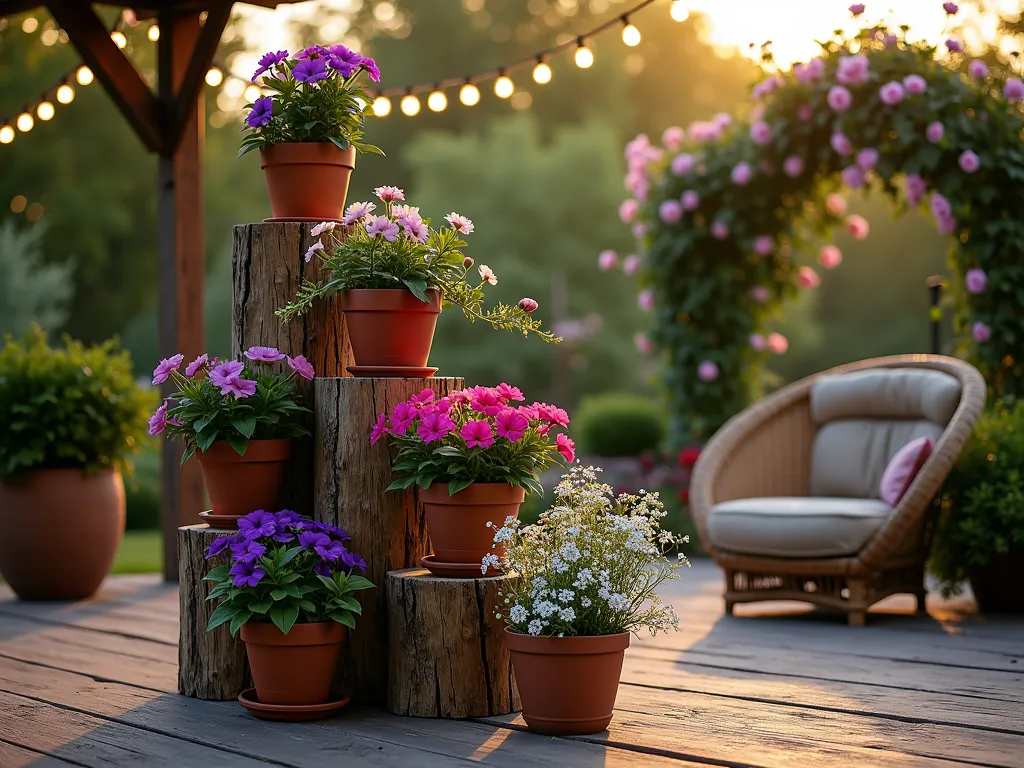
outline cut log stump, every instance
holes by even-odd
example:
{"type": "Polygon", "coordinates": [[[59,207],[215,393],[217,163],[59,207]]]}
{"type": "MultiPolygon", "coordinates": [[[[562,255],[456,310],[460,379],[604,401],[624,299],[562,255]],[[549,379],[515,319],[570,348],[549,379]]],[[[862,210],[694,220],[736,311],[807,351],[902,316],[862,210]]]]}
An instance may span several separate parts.
{"type": "Polygon", "coordinates": [[[314,519],[343,527],[352,537],[351,547],[369,563],[366,575],[377,587],[358,596],[364,611],[344,648],[336,686],[363,703],[384,704],[387,698],[388,652],[386,578],[387,571],[419,566],[420,557],[429,554],[425,517],[415,488],[403,491],[385,492],[392,479],[387,439],[370,446],[369,435],[378,413],[390,413],[395,405],[428,388],[440,398],[463,386],[462,378],[393,379],[363,378],[317,378],[315,382],[314,491],[314,519]]]}
{"type": "Polygon", "coordinates": [[[202,524],[178,528],[180,625],[178,689],[183,695],[206,700],[234,700],[242,690],[251,686],[244,645],[240,637],[232,637],[226,624],[208,632],[206,628],[217,601],[206,600],[213,583],[202,581],[214,564],[206,562],[205,555],[211,543],[220,537],[235,535],[235,531],[214,529],[202,524]]]}
{"type": "Polygon", "coordinates": [[[394,714],[419,717],[462,718],[504,715],[521,709],[510,658],[501,636],[504,624],[493,615],[502,601],[497,594],[508,578],[450,579],[434,577],[425,569],[413,568],[387,573],[387,594],[389,613],[389,680],[387,708],[394,714]]]}

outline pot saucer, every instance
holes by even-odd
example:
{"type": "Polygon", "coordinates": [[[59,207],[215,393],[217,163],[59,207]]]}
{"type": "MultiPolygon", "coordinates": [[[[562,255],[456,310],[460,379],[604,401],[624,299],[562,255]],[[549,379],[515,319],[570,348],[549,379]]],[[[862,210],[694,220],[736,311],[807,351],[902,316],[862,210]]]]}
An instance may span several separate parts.
{"type": "Polygon", "coordinates": [[[263,219],[263,223],[282,223],[286,222],[303,223],[319,223],[327,221],[332,221],[338,224],[342,223],[342,219],[330,218],[325,219],[314,217],[272,217],[263,219]]]}
{"type": "Polygon", "coordinates": [[[349,703],[351,697],[332,694],[336,697],[326,703],[311,705],[288,705],[266,704],[260,703],[257,698],[255,688],[250,688],[241,692],[237,698],[238,702],[254,716],[261,719],[280,721],[308,721],[324,719],[333,715],[349,703]]]}
{"type": "Polygon", "coordinates": [[[445,578],[470,579],[478,579],[488,577],[498,576],[499,572],[493,568],[489,568],[486,574],[481,573],[481,565],[472,563],[448,563],[435,560],[435,555],[428,555],[420,558],[420,565],[429,571],[432,575],[445,578]]]}
{"type": "Polygon", "coordinates": [[[347,371],[355,377],[400,378],[430,378],[437,372],[438,368],[434,367],[390,366],[362,366],[355,365],[347,367],[347,371]]]}
{"type": "Polygon", "coordinates": [[[209,525],[211,529],[230,530],[237,530],[240,516],[215,514],[211,511],[198,512],[198,516],[201,520],[209,525]]]}

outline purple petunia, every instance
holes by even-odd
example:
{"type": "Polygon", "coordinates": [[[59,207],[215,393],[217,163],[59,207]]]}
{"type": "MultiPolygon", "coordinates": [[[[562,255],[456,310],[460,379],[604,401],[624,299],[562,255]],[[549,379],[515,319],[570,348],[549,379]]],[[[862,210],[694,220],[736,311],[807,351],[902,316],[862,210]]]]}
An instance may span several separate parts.
{"type": "Polygon", "coordinates": [[[275,362],[284,359],[286,356],[276,348],[267,346],[254,346],[246,350],[244,354],[246,358],[253,361],[260,362],[275,362]]]}
{"type": "Polygon", "coordinates": [[[331,562],[338,561],[347,549],[342,541],[334,540],[327,536],[323,537],[328,540],[326,543],[320,542],[313,547],[324,561],[331,562]]]}
{"type": "Polygon", "coordinates": [[[252,539],[244,539],[230,544],[233,560],[237,563],[243,563],[248,564],[257,561],[266,551],[266,546],[252,539]]]}
{"type": "Polygon", "coordinates": [[[346,549],[341,556],[341,563],[347,568],[365,571],[367,566],[365,561],[361,556],[346,549]]]}
{"type": "Polygon", "coordinates": [[[166,415],[167,411],[167,404],[165,401],[156,411],[149,421],[148,426],[148,431],[149,435],[154,436],[158,435],[163,432],[166,427],[167,421],[166,415]]]}
{"type": "Polygon", "coordinates": [[[274,514],[263,510],[257,510],[240,518],[238,522],[238,529],[240,533],[248,538],[256,536],[272,536],[276,531],[276,525],[277,519],[274,514]]]}
{"type": "Polygon", "coordinates": [[[362,65],[366,70],[371,80],[376,83],[379,83],[381,79],[381,73],[374,59],[367,57],[361,57],[361,61],[362,65]]]}
{"type": "Polygon", "coordinates": [[[265,127],[271,120],[273,112],[273,99],[268,96],[264,96],[257,99],[246,118],[246,123],[253,128],[265,127]]]}
{"type": "Polygon", "coordinates": [[[176,354],[170,358],[162,359],[153,372],[152,384],[157,385],[162,383],[167,380],[172,372],[177,371],[184,359],[183,354],[176,354]]]}
{"type": "Polygon", "coordinates": [[[254,565],[250,563],[238,562],[230,568],[229,573],[234,576],[233,583],[235,587],[241,587],[245,586],[254,587],[259,583],[266,574],[263,568],[254,565]]]}
{"type": "Polygon", "coordinates": [[[206,353],[199,356],[188,365],[185,370],[185,375],[189,378],[193,378],[206,366],[210,359],[206,353]]]}
{"type": "Polygon", "coordinates": [[[362,66],[363,62],[363,57],[358,53],[349,49],[343,45],[332,45],[327,48],[327,62],[329,67],[339,73],[342,78],[348,78],[362,66]]]}
{"type": "Polygon", "coordinates": [[[322,58],[307,58],[299,61],[292,71],[292,75],[296,81],[307,83],[313,83],[319,80],[326,79],[329,75],[326,70],[326,61],[322,58]]]}
{"type": "Polygon", "coordinates": [[[315,531],[327,534],[343,541],[349,541],[351,538],[349,534],[343,529],[330,523],[322,522],[315,522],[311,525],[315,531]]]}
{"type": "Polygon", "coordinates": [[[319,45],[314,45],[306,48],[296,54],[295,58],[300,61],[305,60],[316,60],[325,57],[329,54],[329,49],[319,45]]]}
{"type": "Polygon", "coordinates": [[[255,72],[252,77],[253,82],[261,75],[276,65],[284,61],[288,58],[288,51],[283,50],[279,51],[265,53],[258,61],[259,68],[255,72]]]}
{"type": "Polygon", "coordinates": [[[210,371],[209,378],[211,383],[215,386],[222,387],[227,380],[233,376],[239,376],[244,368],[243,362],[235,361],[229,361],[216,366],[210,371]]]}
{"type": "Polygon", "coordinates": [[[214,540],[209,547],[206,554],[206,558],[210,558],[215,557],[224,552],[233,541],[234,537],[225,536],[214,540]]]}
{"type": "Polygon", "coordinates": [[[287,361],[288,366],[303,378],[311,381],[316,375],[312,366],[303,355],[299,355],[293,358],[288,356],[287,361]]]}

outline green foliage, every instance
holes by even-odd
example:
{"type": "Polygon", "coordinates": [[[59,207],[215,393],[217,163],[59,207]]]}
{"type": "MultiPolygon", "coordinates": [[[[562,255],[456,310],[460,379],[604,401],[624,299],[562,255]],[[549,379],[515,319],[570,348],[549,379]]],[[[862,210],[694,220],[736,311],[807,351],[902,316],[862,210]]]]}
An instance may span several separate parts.
{"type": "Polygon", "coordinates": [[[600,395],[584,397],[575,416],[575,433],[580,444],[581,453],[601,457],[636,457],[647,451],[659,448],[667,433],[667,421],[663,407],[654,399],[628,393],[608,393],[600,395]]]}
{"type": "Polygon", "coordinates": [[[74,292],[74,261],[70,260],[60,264],[47,264],[43,262],[42,239],[46,230],[45,225],[19,230],[13,220],[7,219],[0,226],[0,336],[21,334],[34,322],[48,332],[60,327],[68,317],[67,304],[74,292]]]}
{"type": "Polygon", "coordinates": [[[973,567],[984,565],[993,555],[1024,551],[1024,401],[1018,401],[1014,408],[1002,401],[985,413],[976,426],[973,436],[959,457],[944,485],[941,497],[943,507],[933,545],[930,569],[943,583],[943,592],[947,595],[956,592],[973,567]]]}
{"type": "Polygon", "coordinates": [[[134,469],[132,477],[125,481],[126,495],[126,530],[156,530],[160,528],[162,495],[161,486],[161,456],[158,442],[150,441],[133,461],[134,469]]]}
{"type": "Polygon", "coordinates": [[[66,336],[64,348],[48,347],[46,333],[34,325],[19,344],[8,337],[0,354],[0,477],[17,476],[34,469],[83,468],[88,472],[108,467],[131,470],[126,457],[136,452],[145,433],[147,413],[154,398],[134,381],[129,353],[120,350],[115,339],[90,348],[66,336]]]}

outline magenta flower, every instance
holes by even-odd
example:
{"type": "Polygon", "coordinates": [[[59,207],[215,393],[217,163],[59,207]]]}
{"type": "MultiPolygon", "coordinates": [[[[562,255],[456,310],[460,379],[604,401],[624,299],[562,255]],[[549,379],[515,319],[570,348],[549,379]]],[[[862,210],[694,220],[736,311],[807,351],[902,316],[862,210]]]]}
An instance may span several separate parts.
{"type": "Polygon", "coordinates": [[[753,252],[762,256],[766,256],[772,253],[774,249],[774,243],[772,237],[768,235],[760,235],[755,238],[753,245],[753,252]]]}
{"type": "Polygon", "coordinates": [[[255,394],[257,387],[257,382],[252,380],[240,378],[242,377],[236,375],[227,377],[220,386],[221,394],[225,396],[232,394],[237,399],[241,399],[246,398],[255,394]]]}
{"type": "Polygon", "coordinates": [[[386,414],[382,413],[378,415],[377,422],[372,426],[370,434],[370,444],[373,445],[377,443],[384,435],[390,433],[390,429],[387,426],[387,421],[386,414]]]}
{"type": "Polygon", "coordinates": [[[462,234],[468,234],[474,232],[474,223],[469,219],[452,211],[444,217],[451,227],[462,234]]]}
{"type": "Polygon", "coordinates": [[[989,69],[985,62],[978,59],[971,60],[969,67],[969,74],[975,78],[983,78],[989,75],[989,69]]]}
{"type": "Polygon", "coordinates": [[[504,382],[502,382],[495,388],[499,397],[500,397],[507,402],[512,401],[521,402],[525,400],[525,397],[522,391],[517,387],[515,387],[504,382]]]}
{"type": "Polygon", "coordinates": [[[287,357],[287,362],[288,366],[306,380],[312,380],[315,375],[313,367],[303,355],[299,355],[295,357],[287,357]]]}
{"type": "Polygon", "coordinates": [[[638,222],[633,225],[631,230],[633,235],[637,239],[642,239],[646,235],[647,231],[647,226],[642,222],[638,222]]]}
{"type": "Polygon", "coordinates": [[[246,123],[252,128],[257,128],[267,126],[271,120],[273,111],[273,101],[271,97],[260,97],[255,102],[252,108],[246,118],[246,123]]]}
{"type": "Polygon", "coordinates": [[[210,371],[209,378],[211,383],[215,386],[222,387],[229,377],[240,375],[244,368],[244,364],[238,361],[229,361],[216,366],[210,371]]]}
{"type": "Polygon", "coordinates": [[[254,82],[261,75],[276,65],[286,60],[289,54],[286,50],[272,52],[266,52],[258,61],[258,68],[252,76],[251,81],[254,82]]]}
{"type": "Polygon", "coordinates": [[[559,433],[556,437],[556,448],[568,465],[575,461],[575,444],[573,440],[563,433],[559,433]]]}
{"type": "Polygon", "coordinates": [[[262,346],[254,346],[245,351],[244,356],[250,360],[258,362],[275,362],[284,359],[286,356],[274,347],[262,346]]]}
{"type": "Polygon", "coordinates": [[[640,292],[637,297],[637,303],[640,310],[649,311],[655,308],[655,300],[653,292],[648,289],[640,292]]]}
{"type": "Polygon", "coordinates": [[[405,200],[404,190],[394,186],[382,186],[374,189],[374,193],[381,201],[386,203],[405,200]]]}
{"type": "Polygon", "coordinates": [[[962,152],[958,159],[958,163],[961,169],[966,173],[974,173],[980,168],[980,160],[977,154],[970,150],[962,152]]]}
{"type": "Polygon", "coordinates": [[[497,414],[495,418],[495,427],[498,436],[506,438],[511,442],[517,442],[525,435],[526,431],[529,427],[529,421],[525,416],[515,409],[511,408],[506,408],[497,414]]]}
{"type": "MultiPolygon", "coordinates": [[[[890,106],[894,106],[898,104],[903,100],[905,93],[904,85],[896,81],[892,81],[881,86],[879,93],[881,101],[885,104],[890,106]]],[[[915,75],[911,77],[919,77],[915,75]]]]}
{"type": "Polygon", "coordinates": [[[865,83],[868,79],[869,75],[869,62],[866,54],[859,54],[850,56],[842,56],[839,61],[837,68],[836,77],[837,82],[844,85],[857,85],[865,83]]]}
{"type": "Polygon", "coordinates": [[[908,93],[915,94],[924,93],[927,88],[927,83],[923,76],[915,74],[907,75],[903,80],[903,85],[908,93]]]}
{"type": "Polygon", "coordinates": [[[681,195],[680,200],[683,210],[687,212],[695,211],[699,207],[700,199],[699,194],[693,190],[685,190],[681,195]]]}
{"type": "Polygon", "coordinates": [[[821,265],[826,269],[832,269],[838,266],[842,260],[842,254],[839,248],[831,244],[829,244],[822,247],[819,253],[818,260],[821,265]]]}
{"type": "Polygon", "coordinates": [[[835,193],[832,193],[826,196],[826,208],[828,212],[834,216],[841,216],[846,212],[847,208],[846,200],[840,195],[835,193]]]}
{"type": "Polygon", "coordinates": [[[653,350],[653,344],[649,338],[642,332],[637,332],[634,336],[634,344],[638,352],[642,354],[650,354],[653,350]]]}
{"type": "Polygon", "coordinates": [[[783,170],[786,175],[792,178],[796,178],[803,174],[804,166],[804,162],[802,158],[795,155],[789,155],[784,161],[783,166],[783,170]]]}
{"type": "Polygon", "coordinates": [[[682,216],[683,210],[682,204],[678,200],[671,199],[660,202],[659,209],[659,218],[664,222],[670,224],[678,222],[682,216]]]}
{"type": "Polygon", "coordinates": [[[318,59],[328,56],[328,49],[319,45],[312,45],[298,52],[294,57],[298,60],[318,59]]]}
{"type": "Polygon", "coordinates": [[[1024,99],[1024,80],[1017,78],[1011,78],[1006,81],[1003,90],[1003,95],[1008,101],[1015,102],[1024,99]]]}
{"type": "Polygon", "coordinates": [[[309,263],[316,252],[325,250],[322,240],[318,240],[308,248],[304,256],[304,262],[309,263]]]}
{"type": "Polygon", "coordinates": [[[697,374],[699,379],[703,382],[708,383],[718,378],[719,374],[719,369],[716,363],[712,361],[706,360],[699,363],[697,374]]]}
{"type": "Polygon", "coordinates": [[[951,37],[945,41],[945,45],[950,53],[958,53],[963,51],[963,45],[961,41],[956,38],[951,37]]]}
{"type": "Polygon", "coordinates": [[[435,394],[433,390],[428,388],[424,388],[418,393],[412,396],[409,401],[411,405],[418,409],[433,402],[435,398],[435,394]]]}
{"type": "Polygon", "coordinates": [[[779,355],[784,354],[788,349],[788,339],[783,335],[774,331],[766,337],[766,346],[771,353],[779,355]]]}
{"type": "Polygon", "coordinates": [[[342,222],[345,226],[349,226],[355,222],[369,215],[377,206],[371,202],[358,202],[352,204],[347,207],[342,222]]]}
{"type": "Polygon", "coordinates": [[[927,184],[919,174],[914,173],[907,176],[906,181],[906,191],[908,203],[913,206],[918,206],[923,198],[927,188],[927,184]]]}
{"type": "Polygon", "coordinates": [[[769,289],[763,285],[756,285],[751,288],[749,294],[751,299],[757,303],[762,304],[768,301],[770,297],[769,289]]]}
{"type": "Polygon", "coordinates": [[[407,221],[402,223],[402,227],[403,231],[407,237],[421,244],[426,243],[429,238],[429,229],[423,221],[407,221]]]}
{"type": "Polygon", "coordinates": [[[930,203],[930,208],[933,215],[936,219],[950,218],[952,215],[952,207],[948,199],[939,193],[933,193],[930,203]]]}
{"type": "Polygon", "coordinates": [[[879,153],[877,149],[871,148],[866,148],[859,151],[856,156],[856,164],[865,171],[873,170],[876,166],[879,158],[879,153]]]}
{"type": "Polygon", "coordinates": [[[841,132],[834,132],[830,139],[830,144],[834,151],[841,155],[849,155],[853,153],[854,149],[852,144],[848,138],[841,132]]]}
{"type": "Polygon", "coordinates": [[[753,170],[749,163],[741,162],[734,166],[731,172],[731,179],[733,183],[742,186],[748,184],[753,175],[753,170]]]}
{"type": "Polygon", "coordinates": [[[618,264],[618,256],[616,252],[607,248],[599,254],[598,264],[600,269],[603,271],[609,271],[615,268],[618,264]]]}
{"type": "Polygon", "coordinates": [[[764,336],[758,333],[753,333],[748,338],[748,344],[750,348],[756,351],[762,351],[765,349],[766,343],[764,336]]]}
{"type": "Polygon", "coordinates": [[[537,301],[528,297],[523,297],[518,303],[518,307],[525,312],[529,314],[537,310],[539,305],[537,301]]]}
{"type": "Polygon", "coordinates": [[[492,417],[496,416],[505,406],[506,402],[500,393],[494,388],[479,387],[473,394],[470,405],[475,410],[492,417]]]}
{"type": "Polygon", "coordinates": [[[413,405],[408,402],[400,402],[394,408],[392,412],[391,419],[392,428],[391,433],[397,436],[401,436],[405,435],[415,418],[419,416],[418,410],[413,405]]]}
{"type": "Polygon", "coordinates": [[[844,169],[841,174],[842,179],[845,185],[852,189],[857,189],[863,186],[866,180],[864,171],[858,165],[851,165],[844,169]]]}
{"type": "Polygon", "coordinates": [[[811,267],[807,266],[802,266],[798,269],[797,276],[798,282],[801,287],[805,289],[810,289],[817,288],[820,284],[820,278],[816,271],[811,267]]]}
{"type": "Polygon", "coordinates": [[[399,226],[386,216],[369,216],[366,220],[364,226],[367,233],[372,239],[381,234],[388,242],[396,242],[399,230],[399,226]]]}
{"type": "Polygon", "coordinates": [[[639,203],[633,199],[626,199],[620,204],[619,211],[619,217],[622,222],[629,224],[634,220],[639,210],[639,203]]]}
{"type": "Polygon", "coordinates": [[[675,155],[670,164],[671,172],[677,176],[681,176],[690,172],[695,166],[696,162],[694,157],[690,154],[683,154],[675,155]]]}
{"type": "Polygon", "coordinates": [[[751,125],[749,133],[751,138],[756,145],[763,146],[771,142],[772,134],[771,127],[765,121],[756,121],[751,125]]]}
{"type": "Polygon", "coordinates": [[[543,403],[535,403],[534,405],[537,409],[539,418],[549,422],[551,425],[560,425],[564,427],[568,427],[570,422],[566,411],[556,406],[543,403]]]}
{"type": "Polygon", "coordinates": [[[926,128],[926,137],[929,142],[935,144],[941,141],[944,136],[945,130],[944,125],[940,122],[935,121],[929,124],[926,128]]]}
{"type": "Polygon", "coordinates": [[[975,295],[984,293],[987,287],[988,281],[987,274],[981,268],[972,268],[967,271],[965,277],[965,286],[968,292],[975,295]]]}
{"type": "Polygon", "coordinates": [[[989,341],[991,338],[992,333],[990,327],[984,323],[979,321],[974,323],[972,327],[972,336],[975,341],[983,343],[989,341]]]}
{"type": "Polygon", "coordinates": [[[456,428],[455,422],[451,419],[447,413],[437,412],[424,414],[417,428],[417,435],[426,443],[444,439],[450,433],[456,428]]]}
{"type": "Polygon", "coordinates": [[[639,270],[642,262],[641,257],[635,254],[630,254],[624,259],[622,264],[623,272],[627,275],[635,275],[639,270]]]}
{"type": "Polygon", "coordinates": [[[723,220],[715,220],[710,227],[710,232],[714,238],[721,241],[726,239],[729,237],[730,231],[728,226],[723,220]]]}
{"type": "Polygon", "coordinates": [[[493,445],[495,440],[490,423],[485,420],[473,420],[467,421],[460,431],[460,436],[466,441],[467,447],[471,448],[476,447],[486,449],[493,445]]]}
{"type": "Polygon", "coordinates": [[[856,3],[849,6],[849,10],[854,18],[864,13],[865,8],[865,4],[861,3],[856,3]]]}
{"type": "Polygon", "coordinates": [[[849,90],[845,86],[837,85],[828,90],[827,101],[830,107],[837,112],[842,112],[849,108],[852,104],[852,96],[849,90]]]}
{"type": "Polygon", "coordinates": [[[870,231],[870,227],[868,221],[861,216],[852,213],[846,220],[846,227],[851,236],[858,240],[862,240],[866,238],[870,231]]]}
{"type": "Polygon", "coordinates": [[[680,127],[676,126],[672,126],[664,130],[662,137],[662,144],[670,151],[677,151],[682,144],[685,138],[685,131],[680,127]]]}
{"type": "Polygon", "coordinates": [[[167,359],[162,359],[153,372],[152,384],[157,385],[162,383],[167,380],[172,372],[177,371],[184,359],[182,354],[177,354],[167,359]]]}
{"type": "Polygon", "coordinates": [[[957,4],[953,2],[948,1],[943,3],[943,8],[948,15],[954,15],[958,12],[959,8],[957,4]]]}
{"type": "Polygon", "coordinates": [[[937,227],[940,234],[945,235],[951,235],[955,233],[957,229],[957,220],[952,216],[938,218],[937,223],[937,227]]]}
{"type": "Polygon", "coordinates": [[[166,427],[167,421],[166,417],[168,404],[164,401],[149,420],[149,424],[148,431],[151,436],[155,436],[163,432],[166,427]]]}
{"type": "Polygon", "coordinates": [[[292,70],[292,75],[296,81],[311,84],[323,79],[326,79],[329,75],[326,69],[326,60],[319,57],[317,58],[307,58],[300,60],[292,70]]]}
{"type": "Polygon", "coordinates": [[[328,66],[338,72],[342,78],[348,78],[363,64],[363,57],[358,53],[349,49],[343,45],[338,44],[327,47],[327,58],[328,66]]]}
{"type": "Polygon", "coordinates": [[[471,257],[466,256],[463,260],[463,267],[466,271],[472,268],[475,262],[471,257]]]}
{"type": "Polygon", "coordinates": [[[207,354],[202,354],[190,363],[188,365],[185,370],[185,375],[189,378],[194,378],[206,365],[209,359],[207,354]]]}
{"type": "Polygon", "coordinates": [[[810,83],[821,78],[824,73],[824,61],[818,57],[806,63],[799,63],[793,66],[793,72],[800,83],[810,83]]]}

